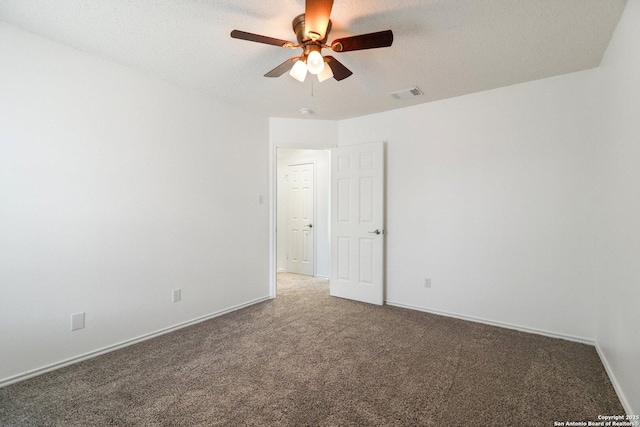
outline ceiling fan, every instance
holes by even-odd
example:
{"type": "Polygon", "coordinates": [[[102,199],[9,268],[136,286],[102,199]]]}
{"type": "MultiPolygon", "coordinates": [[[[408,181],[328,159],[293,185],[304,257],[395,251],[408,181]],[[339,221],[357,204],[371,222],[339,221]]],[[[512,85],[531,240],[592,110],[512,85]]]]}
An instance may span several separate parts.
{"type": "Polygon", "coordinates": [[[306,0],[305,13],[296,16],[292,21],[292,25],[298,44],[288,41],[237,30],[231,31],[231,37],[239,39],[293,49],[302,47],[303,51],[301,55],[290,58],[267,73],[264,77],[278,77],[289,71],[291,76],[302,83],[308,72],[317,75],[320,82],[332,77],[339,81],[348,77],[353,74],[349,69],[332,56],[322,56],[321,49],[330,49],[335,52],[344,52],[392,46],[393,34],[391,30],[382,31],[337,39],[329,45],[325,44],[331,29],[330,15],[334,0],[306,0]]]}

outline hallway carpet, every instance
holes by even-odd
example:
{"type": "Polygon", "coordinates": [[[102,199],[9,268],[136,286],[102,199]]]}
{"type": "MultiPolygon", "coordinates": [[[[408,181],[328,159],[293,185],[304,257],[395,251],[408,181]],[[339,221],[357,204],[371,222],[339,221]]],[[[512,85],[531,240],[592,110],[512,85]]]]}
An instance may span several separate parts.
{"type": "Polygon", "coordinates": [[[402,426],[553,426],[555,421],[584,421],[624,413],[593,346],[387,306],[379,307],[328,296],[328,281],[290,274],[279,274],[278,298],[0,389],[0,426],[104,426],[108,425],[171,426],[338,426],[343,425],[402,426]]]}

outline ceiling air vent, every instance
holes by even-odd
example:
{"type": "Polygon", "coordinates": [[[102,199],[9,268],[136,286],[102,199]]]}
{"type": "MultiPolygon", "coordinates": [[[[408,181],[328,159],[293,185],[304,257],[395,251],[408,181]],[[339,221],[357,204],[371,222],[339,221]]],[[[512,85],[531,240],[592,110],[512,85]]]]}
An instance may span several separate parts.
{"type": "Polygon", "coordinates": [[[393,92],[390,93],[391,96],[396,99],[407,99],[423,95],[423,93],[417,86],[415,87],[401,90],[393,92]]]}

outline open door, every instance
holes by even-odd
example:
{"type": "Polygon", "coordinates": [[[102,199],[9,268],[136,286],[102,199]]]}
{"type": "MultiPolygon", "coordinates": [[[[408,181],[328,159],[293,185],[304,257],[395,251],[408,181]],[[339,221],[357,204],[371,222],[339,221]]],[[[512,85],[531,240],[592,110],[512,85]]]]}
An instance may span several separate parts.
{"type": "Polygon", "coordinates": [[[379,305],[383,305],[384,291],[384,168],[383,142],[340,147],[331,150],[331,262],[330,295],[379,305]]]}

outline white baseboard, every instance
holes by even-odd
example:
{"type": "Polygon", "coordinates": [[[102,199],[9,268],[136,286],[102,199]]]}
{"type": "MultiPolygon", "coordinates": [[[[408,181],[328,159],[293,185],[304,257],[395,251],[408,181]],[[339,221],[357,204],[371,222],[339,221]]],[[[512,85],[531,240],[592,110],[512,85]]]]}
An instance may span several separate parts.
{"type": "Polygon", "coordinates": [[[262,302],[273,298],[266,296],[241,304],[206,315],[153,332],[115,344],[57,362],[10,377],[0,380],[0,388],[15,383],[70,365],[116,350],[145,341],[152,338],[184,328],[228,313],[262,302]]]}
{"type": "Polygon", "coordinates": [[[533,328],[476,317],[434,309],[406,304],[387,300],[384,302],[388,305],[415,310],[448,317],[456,318],[469,321],[516,330],[524,332],[547,336],[590,345],[595,346],[595,341],[591,339],[565,334],[559,333],[533,328]]]}
{"type": "Polygon", "coordinates": [[[606,372],[623,407],[627,415],[633,415],[638,414],[638,412],[634,412],[621,387],[608,361],[604,352],[596,341],[595,347],[598,354],[602,362],[606,372]]]}

